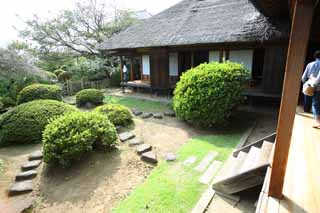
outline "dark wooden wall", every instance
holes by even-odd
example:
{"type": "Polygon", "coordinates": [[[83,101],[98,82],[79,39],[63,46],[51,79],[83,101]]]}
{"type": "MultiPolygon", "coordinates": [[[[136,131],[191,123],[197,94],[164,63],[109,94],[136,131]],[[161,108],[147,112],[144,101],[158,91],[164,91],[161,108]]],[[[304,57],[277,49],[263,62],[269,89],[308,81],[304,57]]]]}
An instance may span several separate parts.
{"type": "Polygon", "coordinates": [[[150,60],[151,74],[150,72],[151,86],[154,88],[169,88],[169,53],[167,49],[165,48],[160,48],[158,49],[154,49],[151,53],[150,60]]]}
{"type": "Polygon", "coordinates": [[[267,93],[280,94],[282,90],[283,84],[284,74],[286,62],[287,51],[287,47],[283,46],[275,46],[273,47],[267,47],[265,51],[264,65],[263,72],[262,91],[267,93]]]}

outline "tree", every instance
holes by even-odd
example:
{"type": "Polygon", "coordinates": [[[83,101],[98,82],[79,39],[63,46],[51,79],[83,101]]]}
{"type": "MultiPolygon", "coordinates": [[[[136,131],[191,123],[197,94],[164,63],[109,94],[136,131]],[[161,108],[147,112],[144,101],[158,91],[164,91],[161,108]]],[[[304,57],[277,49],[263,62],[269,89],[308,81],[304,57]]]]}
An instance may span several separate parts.
{"type": "Polygon", "coordinates": [[[106,39],[137,22],[137,20],[133,12],[129,10],[115,10],[115,13],[111,17],[104,3],[100,3],[96,0],[89,0],[84,2],[78,2],[73,10],[64,10],[55,17],[49,20],[43,20],[35,15],[31,20],[25,20],[26,28],[20,31],[20,35],[22,38],[30,40],[37,44],[41,52],[69,52],[79,54],[83,56],[93,56],[100,55],[97,45],[106,39]]]}

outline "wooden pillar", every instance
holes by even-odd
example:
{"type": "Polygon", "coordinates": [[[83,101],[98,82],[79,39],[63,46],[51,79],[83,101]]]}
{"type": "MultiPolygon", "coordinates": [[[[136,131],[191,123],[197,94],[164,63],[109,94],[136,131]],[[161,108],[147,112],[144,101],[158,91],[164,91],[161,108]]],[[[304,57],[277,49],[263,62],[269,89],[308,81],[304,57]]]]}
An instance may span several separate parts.
{"type": "Polygon", "coordinates": [[[133,56],[131,56],[130,59],[130,65],[131,63],[130,70],[130,81],[134,81],[134,66],[133,62],[134,64],[133,56]]]}
{"type": "MultiPolygon", "coordinates": [[[[295,6],[293,17],[287,60],[284,83],[283,91],[278,124],[274,156],[273,160],[271,177],[269,189],[269,195],[282,200],[282,194],[286,169],[292,134],[292,131],[298,99],[300,86],[302,72],[304,68],[306,54],[314,12],[314,2],[310,0],[305,1],[297,0],[295,6]]],[[[310,126],[305,128],[311,128],[310,126]]]]}
{"type": "Polygon", "coordinates": [[[120,78],[122,83],[123,81],[123,69],[124,63],[123,62],[123,58],[124,57],[120,56],[120,78]]]}

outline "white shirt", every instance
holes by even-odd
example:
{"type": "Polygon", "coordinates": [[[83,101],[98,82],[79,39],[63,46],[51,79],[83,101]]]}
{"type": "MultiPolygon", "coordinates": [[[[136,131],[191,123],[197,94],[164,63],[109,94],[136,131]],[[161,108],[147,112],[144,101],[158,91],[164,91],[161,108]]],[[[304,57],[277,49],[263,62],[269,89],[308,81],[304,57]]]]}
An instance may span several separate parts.
{"type": "Polygon", "coordinates": [[[126,73],[127,72],[127,68],[125,64],[123,67],[123,72],[126,73]]]}

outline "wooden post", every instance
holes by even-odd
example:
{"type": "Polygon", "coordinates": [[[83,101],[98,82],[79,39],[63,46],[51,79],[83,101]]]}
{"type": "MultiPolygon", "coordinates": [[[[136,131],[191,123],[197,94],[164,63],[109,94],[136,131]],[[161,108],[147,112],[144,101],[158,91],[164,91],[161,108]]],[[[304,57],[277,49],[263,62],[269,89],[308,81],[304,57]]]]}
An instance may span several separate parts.
{"type": "Polygon", "coordinates": [[[131,56],[130,59],[130,65],[131,63],[130,70],[130,81],[134,81],[134,66],[133,62],[134,64],[133,56],[131,56]]]}
{"type": "MultiPolygon", "coordinates": [[[[310,0],[305,1],[297,0],[295,6],[293,17],[287,60],[284,83],[282,98],[278,123],[277,133],[274,156],[273,160],[271,177],[269,189],[269,195],[282,200],[282,194],[286,169],[292,134],[292,130],[294,122],[299,93],[302,72],[304,68],[305,62],[306,52],[308,44],[313,17],[314,9],[314,2],[310,0]]],[[[310,126],[305,128],[311,128],[310,126]]]]}
{"type": "Polygon", "coordinates": [[[123,58],[124,57],[120,56],[120,77],[121,81],[119,82],[123,82],[123,69],[124,63],[123,62],[123,58]]]}

